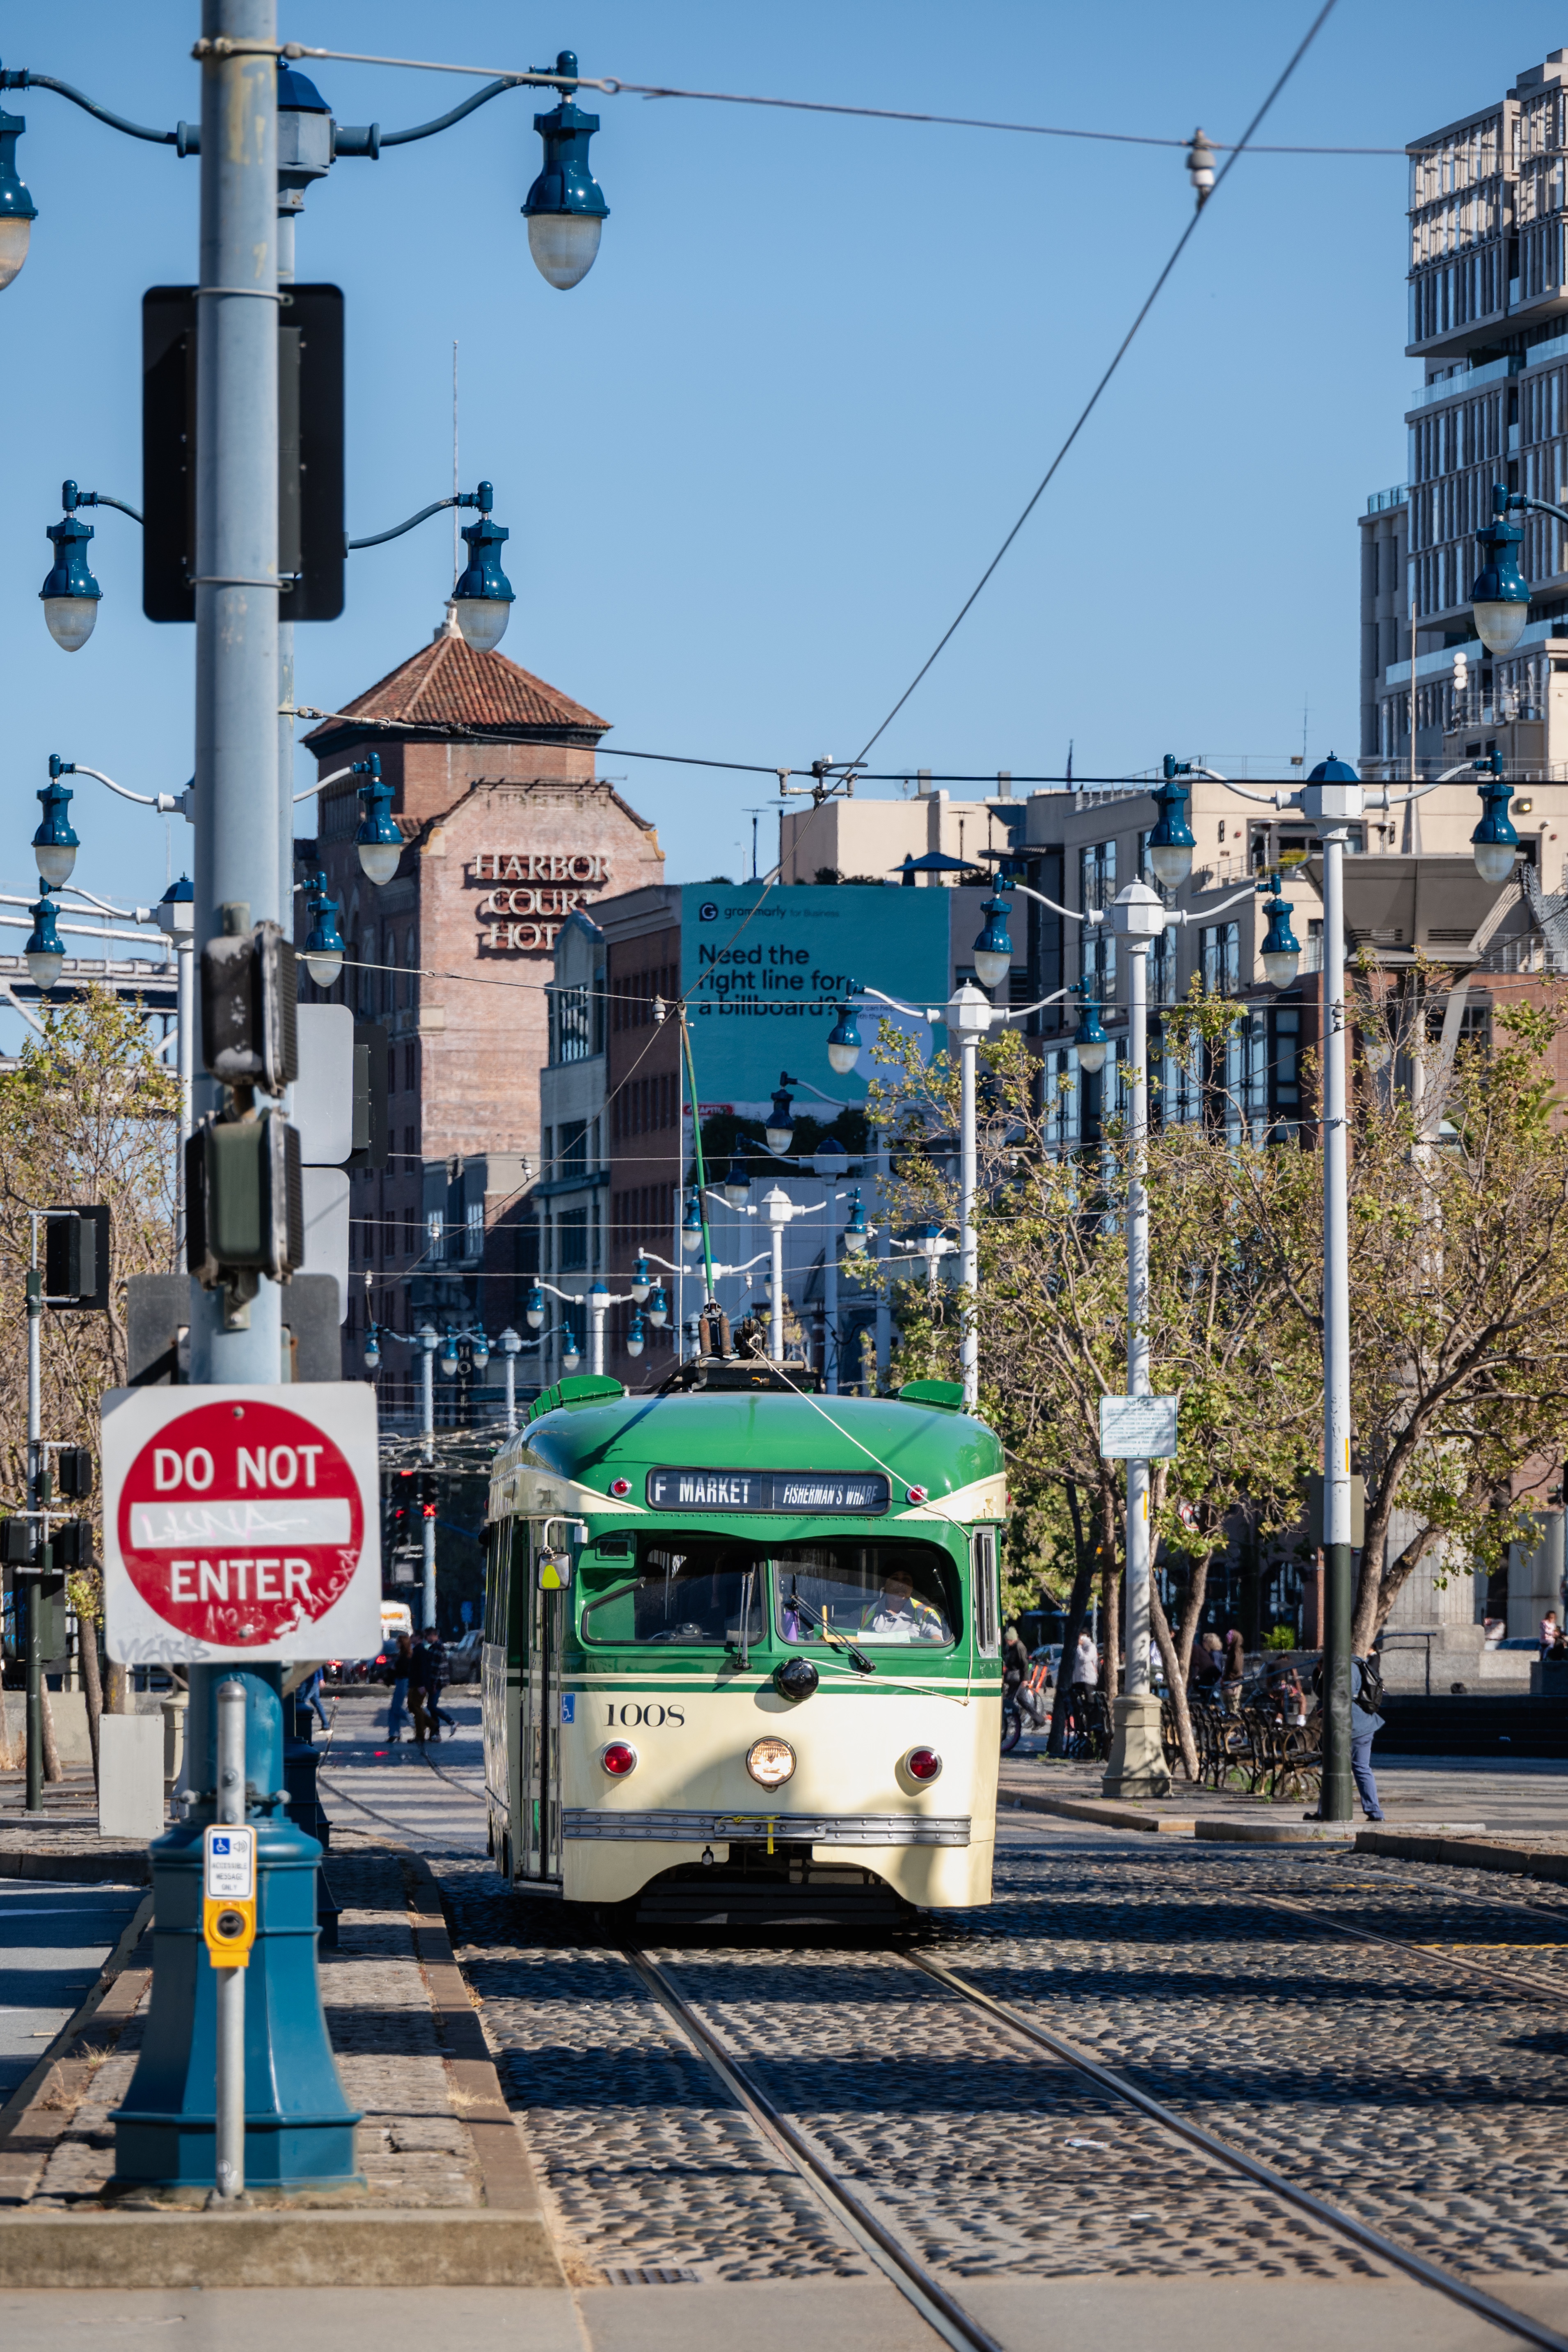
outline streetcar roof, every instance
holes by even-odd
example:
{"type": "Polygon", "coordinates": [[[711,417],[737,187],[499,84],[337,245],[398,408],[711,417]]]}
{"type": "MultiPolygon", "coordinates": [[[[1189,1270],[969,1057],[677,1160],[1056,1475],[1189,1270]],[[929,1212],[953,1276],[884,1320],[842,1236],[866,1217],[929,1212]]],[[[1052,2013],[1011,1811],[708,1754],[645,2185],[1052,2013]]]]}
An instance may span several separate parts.
{"type": "MultiPolygon", "coordinates": [[[[700,1470],[886,1472],[891,1483],[891,1512],[904,1514],[910,1487],[932,1504],[1002,1475],[1004,1453],[994,1431],[968,1415],[889,1398],[816,1397],[732,1391],[589,1399],[564,1404],[535,1420],[497,1459],[491,1475],[500,1481],[514,1467],[542,1471],[609,1496],[613,1481],[626,1482],[634,1510],[645,1508],[646,1473],[661,1465],[700,1470]]],[[[994,1502],[970,1516],[999,1516],[994,1502]]]]}

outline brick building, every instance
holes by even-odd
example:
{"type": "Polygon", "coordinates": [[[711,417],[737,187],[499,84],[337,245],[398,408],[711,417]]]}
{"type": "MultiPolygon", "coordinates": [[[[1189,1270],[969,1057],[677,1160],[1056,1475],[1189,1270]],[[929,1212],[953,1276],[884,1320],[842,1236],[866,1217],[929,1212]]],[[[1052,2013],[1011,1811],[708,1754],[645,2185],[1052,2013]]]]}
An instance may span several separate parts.
{"type": "MultiPolygon", "coordinates": [[[[387,1029],[391,1151],[384,1171],[359,1171],[353,1182],[346,1372],[358,1374],[367,1321],[404,1332],[428,1319],[439,1329],[522,1328],[519,1281],[532,1273],[536,1226],[527,1192],[552,1172],[542,1166],[539,1074],[549,1055],[547,991],[556,939],[573,910],[662,879],[663,856],[654,828],[595,773],[595,747],[608,722],[498,653],[474,652],[451,626],[305,739],[326,777],[376,751],[405,847],[394,880],[379,888],[363,876],[354,845],[362,779],[345,775],[321,793],[315,838],[297,844],[300,877],[320,870],[337,901],[348,961],[330,995],[387,1029]]],[[[411,1355],[394,1347],[384,1357],[383,1400],[393,1413],[412,1409],[411,1355]]],[[[302,892],[296,929],[307,928],[302,892]]]]}

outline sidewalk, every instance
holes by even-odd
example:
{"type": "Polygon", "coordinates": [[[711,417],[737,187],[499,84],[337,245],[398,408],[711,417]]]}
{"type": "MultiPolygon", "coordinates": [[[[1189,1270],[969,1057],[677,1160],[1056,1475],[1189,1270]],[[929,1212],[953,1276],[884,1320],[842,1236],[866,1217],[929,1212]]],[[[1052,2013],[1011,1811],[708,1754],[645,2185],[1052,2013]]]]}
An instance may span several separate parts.
{"type": "MultiPolygon", "coordinates": [[[[476,2011],[454,1960],[433,1879],[420,1858],[341,1829],[333,1836],[332,1883],[342,1907],[339,1947],[320,1956],[323,2006],[345,2095],[364,2115],[356,2133],[360,2186],[294,2196],[265,2191],[241,2214],[206,2215],[199,2192],[110,2193],[113,2138],[109,2112],[125,2098],[145,2019],[151,1953],[145,1901],[99,1987],[0,2114],[0,2275],[8,2286],[377,2285],[405,2270],[426,2284],[561,2286],[563,2277],[526,2148],[504,2101],[476,2011]]],[[[27,1864],[81,1881],[121,1875],[124,1858],[82,1830],[26,1828],[0,1817],[0,1874],[27,1864]]]]}

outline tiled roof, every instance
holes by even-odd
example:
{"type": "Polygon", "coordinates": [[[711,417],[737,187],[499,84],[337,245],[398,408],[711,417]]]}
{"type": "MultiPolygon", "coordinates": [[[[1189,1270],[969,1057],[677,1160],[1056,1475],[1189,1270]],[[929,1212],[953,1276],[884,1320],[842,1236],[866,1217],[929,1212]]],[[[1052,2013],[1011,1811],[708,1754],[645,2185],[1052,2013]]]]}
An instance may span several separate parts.
{"type": "Polygon", "coordinates": [[[470,729],[486,731],[537,730],[542,734],[602,733],[611,724],[497,652],[477,652],[455,633],[442,635],[346,706],[342,718],[323,720],[303,740],[311,746],[343,735],[345,719],[378,719],[415,729],[470,729]]]}

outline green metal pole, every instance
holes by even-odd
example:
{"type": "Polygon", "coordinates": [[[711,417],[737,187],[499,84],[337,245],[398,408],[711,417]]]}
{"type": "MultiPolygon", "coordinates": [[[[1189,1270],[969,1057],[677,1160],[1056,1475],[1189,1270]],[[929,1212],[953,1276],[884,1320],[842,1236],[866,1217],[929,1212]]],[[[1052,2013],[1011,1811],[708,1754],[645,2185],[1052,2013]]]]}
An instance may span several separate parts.
{"type": "Polygon", "coordinates": [[[694,1066],[685,1010],[683,1005],[679,1013],[682,1046],[687,1070],[689,1095],[692,1108],[698,1187],[698,1196],[707,1297],[711,1301],[715,1297],[710,1231],[706,1207],[706,1178],[701,1133],[700,1116],[694,1066]]]}

